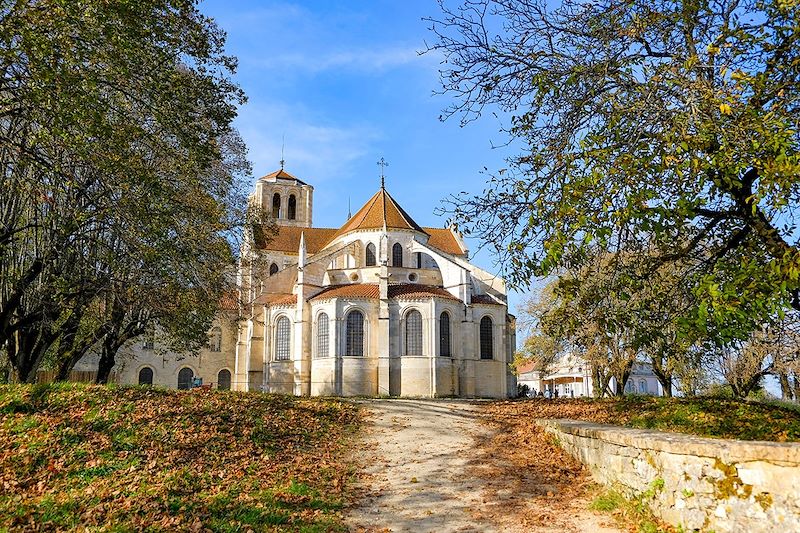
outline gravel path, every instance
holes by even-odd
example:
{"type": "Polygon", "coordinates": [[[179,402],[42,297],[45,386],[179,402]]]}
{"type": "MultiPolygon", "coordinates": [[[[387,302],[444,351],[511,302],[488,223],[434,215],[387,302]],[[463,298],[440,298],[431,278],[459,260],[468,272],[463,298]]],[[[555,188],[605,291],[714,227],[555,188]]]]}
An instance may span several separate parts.
{"type": "MultiPolygon", "coordinates": [[[[372,400],[363,403],[370,413],[367,432],[356,455],[364,470],[363,487],[365,494],[359,505],[350,511],[348,522],[352,531],[441,532],[553,531],[547,528],[524,527],[514,521],[515,509],[527,505],[525,495],[510,486],[504,488],[502,479],[487,479],[477,473],[486,466],[486,455],[475,451],[477,441],[487,439],[489,428],[480,422],[480,402],[433,400],[372,400]]],[[[577,511],[567,524],[559,524],[559,531],[591,531],[595,533],[609,533],[619,531],[604,525],[608,520],[585,509],[587,502],[574,502],[578,507],[569,511],[577,511]]],[[[497,451],[500,462],[502,451],[497,451]]]]}

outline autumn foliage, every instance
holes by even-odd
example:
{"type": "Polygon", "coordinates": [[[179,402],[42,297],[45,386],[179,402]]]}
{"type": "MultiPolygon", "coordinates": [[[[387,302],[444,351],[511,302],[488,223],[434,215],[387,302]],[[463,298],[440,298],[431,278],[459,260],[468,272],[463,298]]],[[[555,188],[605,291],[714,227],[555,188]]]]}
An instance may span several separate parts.
{"type": "Polygon", "coordinates": [[[0,386],[0,530],[60,530],[84,527],[118,531],[267,531],[285,529],[308,531],[343,530],[340,512],[346,501],[346,487],[351,471],[341,459],[346,441],[361,421],[358,408],[345,401],[211,391],[171,391],[148,388],[114,388],[68,385],[0,386]]]}

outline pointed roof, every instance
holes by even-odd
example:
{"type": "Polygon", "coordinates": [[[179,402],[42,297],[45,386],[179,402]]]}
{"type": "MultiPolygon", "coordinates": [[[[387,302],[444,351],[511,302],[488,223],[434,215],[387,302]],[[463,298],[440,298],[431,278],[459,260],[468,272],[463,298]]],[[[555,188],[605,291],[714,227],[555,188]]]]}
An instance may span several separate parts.
{"type": "Polygon", "coordinates": [[[344,224],[337,232],[334,238],[352,231],[368,229],[382,229],[384,225],[388,229],[407,229],[426,233],[423,229],[399,205],[383,187],[365,203],[363,207],[344,224]]]}
{"type": "Polygon", "coordinates": [[[293,175],[287,172],[282,168],[278,170],[264,176],[260,180],[270,181],[283,180],[295,181],[302,185],[307,185],[307,184],[293,175]]]}

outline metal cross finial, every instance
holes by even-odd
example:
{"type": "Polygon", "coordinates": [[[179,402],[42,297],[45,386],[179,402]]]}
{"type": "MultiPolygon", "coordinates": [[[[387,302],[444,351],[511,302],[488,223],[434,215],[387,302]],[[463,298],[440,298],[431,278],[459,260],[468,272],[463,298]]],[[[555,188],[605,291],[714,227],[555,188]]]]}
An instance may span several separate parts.
{"type": "Polygon", "coordinates": [[[389,165],[385,160],[383,157],[376,163],[381,167],[381,171],[380,175],[381,179],[381,188],[384,189],[385,187],[385,176],[384,171],[385,167],[389,166],[389,165]]]}
{"type": "Polygon", "coordinates": [[[280,162],[281,170],[285,169],[284,168],[285,162],[284,156],[285,140],[285,134],[283,134],[282,137],[282,141],[281,158],[280,162]]]}

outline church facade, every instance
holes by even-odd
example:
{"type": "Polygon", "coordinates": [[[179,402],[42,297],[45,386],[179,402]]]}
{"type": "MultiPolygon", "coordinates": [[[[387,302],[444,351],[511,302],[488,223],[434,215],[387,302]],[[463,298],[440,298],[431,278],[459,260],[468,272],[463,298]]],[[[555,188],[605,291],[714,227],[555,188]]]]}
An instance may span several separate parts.
{"type": "Polygon", "coordinates": [[[303,395],[443,397],[506,397],[516,393],[515,378],[509,367],[515,347],[515,320],[508,312],[504,281],[470,263],[464,242],[454,230],[419,226],[383,186],[340,228],[315,228],[312,223],[313,187],[281,169],[258,180],[249,202],[272,215],[278,228],[275,236],[257,229],[245,237],[238,277],[240,295],[238,304],[223,312],[212,328],[209,345],[198,357],[175,358],[148,356],[146,346],[135,346],[118,372],[118,381],[184,387],[192,381],[223,388],[303,395]]]}

